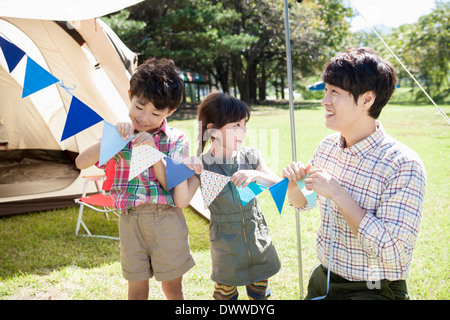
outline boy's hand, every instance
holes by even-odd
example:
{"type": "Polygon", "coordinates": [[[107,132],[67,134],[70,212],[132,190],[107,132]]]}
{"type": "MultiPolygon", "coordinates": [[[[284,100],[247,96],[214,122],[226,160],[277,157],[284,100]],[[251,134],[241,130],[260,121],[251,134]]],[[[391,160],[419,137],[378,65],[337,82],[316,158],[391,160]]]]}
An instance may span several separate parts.
{"type": "Polygon", "coordinates": [[[120,122],[116,124],[116,128],[124,141],[130,138],[133,133],[134,129],[133,125],[130,123],[124,122],[120,122]]]}
{"type": "Polygon", "coordinates": [[[192,156],[194,157],[188,157],[182,160],[182,163],[186,165],[190,170],[192,170],[197,174],[199,174],[204,170],[202,160],[198,157],[192,156]]]}
{"type": "Polygon", "coordinates": [[[139,145],[146,144],[154,148],[156,148],[153,138],[151,134],[147,132],[141,132],[137,134],[136,134],[132,140],[133,144],[133,145],[137,146],[139,145]]]}
{"type": "Polygon", "coordinates": [[[301,162],[292,162],[292,163],[282,170],[282,177],[288,179],[290,184],[291,183],[296,183],[299,181],[303,180],[308,173],[311,168],[311,165],[303,166],[305,165],[301,162]]]}
{"type": "Polygon", "coordinates": [[[260,172],[257,170],[239,170],[233,174],[231,178],[231,182],[235,184],[238,187],[242,187],[242,188],[246,187],[252,182],[256,181],[258,177],[260,172]]]}

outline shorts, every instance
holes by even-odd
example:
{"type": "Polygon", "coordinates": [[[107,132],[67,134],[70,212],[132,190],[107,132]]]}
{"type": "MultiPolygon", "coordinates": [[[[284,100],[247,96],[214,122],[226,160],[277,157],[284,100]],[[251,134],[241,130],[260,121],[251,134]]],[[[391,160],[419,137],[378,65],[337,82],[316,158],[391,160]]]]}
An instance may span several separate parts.
{"type": "Polygon", "coordinates": [[[190,253],[188,234],[188,227],[182,209],[162,204],[143,204],[139,206],[131,208],[127,212],[120,215],[119,221],[120,255],[123,277],[129,281],[141,281],[150,279],[154,276],[157,281],[167,281],[175,279],[183,275],[196,264],[190,253]]]}

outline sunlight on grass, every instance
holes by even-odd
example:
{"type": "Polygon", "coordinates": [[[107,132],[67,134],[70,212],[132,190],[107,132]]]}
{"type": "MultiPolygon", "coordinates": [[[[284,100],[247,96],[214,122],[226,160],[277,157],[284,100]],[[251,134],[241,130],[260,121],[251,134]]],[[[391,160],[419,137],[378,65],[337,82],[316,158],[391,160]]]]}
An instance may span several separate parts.
{"type": "MultiPolygon", "coordinates": [[[[127,283],[122,277],[119,259],[119,242],[114,240],[77,237],[74,233],[78,208],[74,208],[0,218],[0,299],[72,299],[77,300],[100,299],[127,299],[127,283]]],[[[427,173],[427,190],[423,220],[408,282],[410,293],[413,299],[448,299],[450,295],[448,247],[450,232],[449,198],[447,194],[450,187],[450,139],[449,127],[431,106],[410,106],[390,105],[384,110],[380,119],[387,132],[416,151],[424,162],[427,173]]],[[[286,204],[280,216],[269,192],[263,192],[259,198],[282,264],[281,271],[271,278],[272,299],[300,299],[298,274],[295,211],[286,204]]],[[[256,147],[261,148],[264,159],[272,159],[271,167],[278,173],[292,160],[289,120],[289,111],[285,105],[279,108],[256,106],[247,128],[257,133],[256,147]],[[280,140],[272,144],[274,137],[280,140]]],[[[184,210],[190,230],[190,246],[197,265],[184,276],[185,293],[188,299],[212,299],[213,284],[210,279],[211,265],[208,236],[209,224],[189,208],[184,210]]],[[[297,159],[306,163],[323,137],[332,132],[324,127],[324,112],[318,103],[311,103],[295,110],[297,148],[297,159]]],[[[315,237],[320,221],[317,208],[301,215],[301,239],[303,266],[303,285],[306,292],[310,270],[318,263],[315,251],[315,237]]],[[[86,219],[91,230],[117,236],[117,220],[107,221],[102,214],[87,212],[86,219]]],[[[190,134],[191,142],[194,137],[194,120],[177,120],[170,123],[190,134]]],[[[159,283],[152,279],[150,283],[150,299],[164,299],[159,283]]],[[[240,299],[246,299],[245,289],[240,288],[240,299]]],[[[441,106],[445,111],[450,112],[450,106],[441,106]]]]}

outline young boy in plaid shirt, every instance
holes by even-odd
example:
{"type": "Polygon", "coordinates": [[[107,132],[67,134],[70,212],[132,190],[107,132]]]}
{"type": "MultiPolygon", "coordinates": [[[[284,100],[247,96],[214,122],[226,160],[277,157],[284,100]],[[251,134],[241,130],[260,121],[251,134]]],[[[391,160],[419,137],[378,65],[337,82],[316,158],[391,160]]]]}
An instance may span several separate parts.
{"type": "Polygon", "coordinates": [[[302,211],[311,209],[296,183],[306,177],[305,186],[319,195],[321,222],[317,237],[316,251],[321,264],[312,273],[309,282],[307,300],[321,296],[327,299],[409,299],[406,282],[409,272],[422,215],[426,181],[425,170],[419,157],[414,151],[387,135],[377,118],[394,91],[396,80],[393,66],[369,49],[361,48],[348,50],[337,55],[326,66],[322,76],[326,88],[322,104],[325,108],[326,127],[338,132],[328,136],[321,142],[308,165],[304,167],[301,163],[292,163],[283,170],[283,176],[289,179],[288,196],[292,205],[302,211]],[[331,243],[333,243],[332,259],[329,265],[331,243]],[[330,280],[326,279],[330,268],[330,280]]]}
{"type": "MultiPolygon", "coordinates": [[[[128,299],[148,299],[149,289],[149,280],[153,275],[157,281],[161,281],[163,291],[167,299],[184,299],[182,275],[195,265],[189,249],[187,224],[181,208],[187,205],[180,198],[180,193],[176,186],[172,192],[167,190],[165,161],[162,159],[130,181],[128,181],[129,165],[133,147],[143,144],[153,147],[168,156],[180,161],[189,155],[188,139],[182,131],[168,126],[166,119],[177,109],[182,97],[183,83],[176,71],[173,61],[164,59],[159,60],[152,58],[140,65],[130,79],[130,104],[129,117],[133,123],[118,123],[116,127],[125,141],[134,133],[134,137],[111,161],[115,162],[116,172],[111,194],[115,201],[114,207],[121,212],[119,220],[120,252],[123,275],[128,282],[128,299]]],[[[92,146],[80,153],[76,160],[77,167],[83,169],[98,163],[101,141],[97,141],[92,146]]]]}

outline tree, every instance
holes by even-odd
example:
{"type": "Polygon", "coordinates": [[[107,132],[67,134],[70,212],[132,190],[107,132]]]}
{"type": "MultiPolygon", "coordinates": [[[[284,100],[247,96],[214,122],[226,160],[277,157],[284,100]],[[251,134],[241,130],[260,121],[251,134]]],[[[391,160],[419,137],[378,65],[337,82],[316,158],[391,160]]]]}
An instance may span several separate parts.
{"type": "MultiPolygon", "coordinates": [[[[249,103],[266,99],[266,85],[270,78],[279,77],[282,84],[286,73],[284,15],[284,1],[260,0],[176,0],[164,1],[148,0],[109,18],[107,21],[131,49],[140,53],[145,57],[152,56],[172,58],[180,68],[210,75],[216,85],[226,92],[233,88],[239,92],[241,99],[249,103]]],[[[339,0],[309,0],[300,5],[292,0],[290,4],[290,18],[293,67],[298,77],[317,73],[338,47],[347,34],[349,25],[345,18],[352,14],[351,10],[343,6],[339,0]]]]}
{"type": "MultiPolygon", "coordinates": [[[[447,1],[436,1],[436,6],[430,14],[420,17],[416,23],[402,25],[394,29],[384,37],[385,41],[408,69],[420,82],[426,89],[428,93],[435,97],[435,101],[447,97],[450,84],[450,64],[449,60],[450,54],[449,35],[450,37],[450,3],[447,1]]],[[[368,33],[358,33],[353,38],[353,43],[372,47],[381,55],[387,58],[394,64],[400,84],[406,80],[412,88],[416,85],[414,82],[403,68],[376,36],[373,32],[368,33]]],[[[417,97],[424,97],[420,91],[417,97]]]]}

